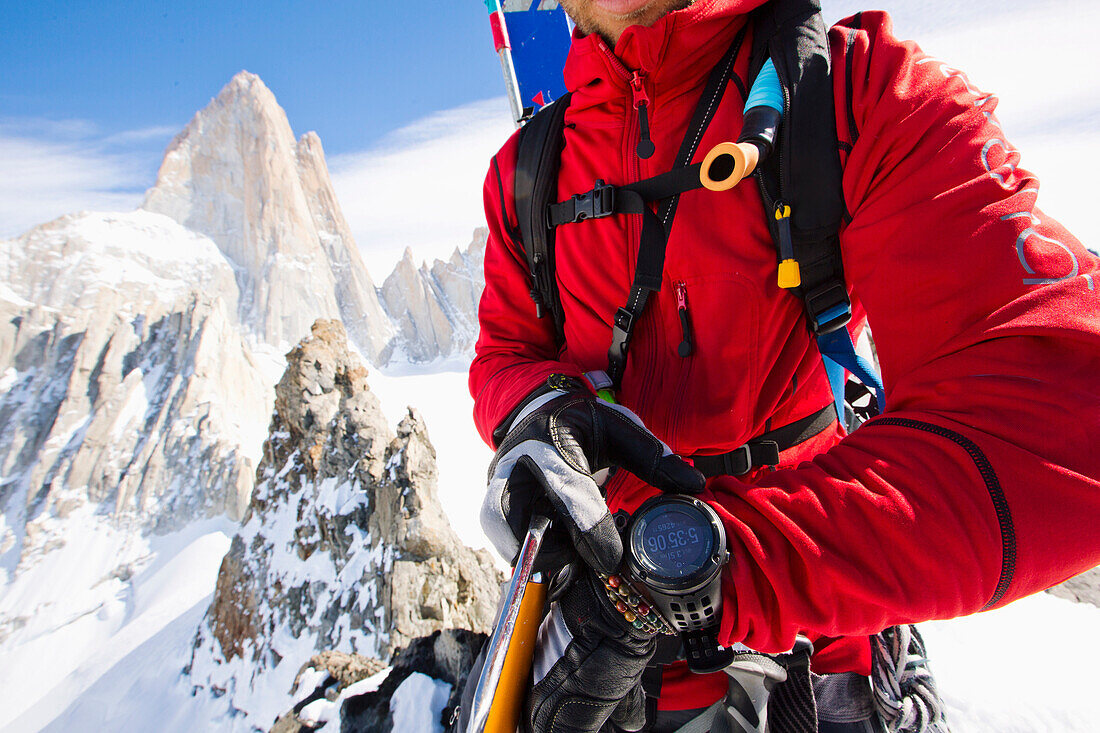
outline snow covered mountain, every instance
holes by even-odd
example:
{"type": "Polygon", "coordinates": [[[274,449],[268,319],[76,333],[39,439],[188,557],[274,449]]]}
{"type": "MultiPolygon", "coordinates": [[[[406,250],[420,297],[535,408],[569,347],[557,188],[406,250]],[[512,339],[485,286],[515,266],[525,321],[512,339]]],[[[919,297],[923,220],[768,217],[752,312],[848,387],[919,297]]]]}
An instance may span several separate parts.
{"type": "Polygon", "coordinates": [[[468,353],[473,338],[483,238],[445,262],[388,278],[384,306],[336,201],[319,139],[311,132],[296,141],[284,112],[257,76],[241,71],[174,140],[141,209],[126,213],[78,213],[34,228],[16,239],[0,241],[0,652],[9,663],[0,670],[0,687],[13,702],[0,710],[0,727],[49,691],[53,684],[102,659],[102,649],[78,631],[96,627],[95,638],[132,634],[136,577],[157,567],[155,550],[165,533],[191,532],[198,522],[240,521],[249,506],[286,351],[321,317],[343,321],[353,346],[374,366],[396,359],[427,361],[468,353]],[[61,650],[50,684],[43,687],[20,670],[61,650]],[[86,641],[66,644],[69,633],[86,641]]]}
{"type": "MultiPolygon", "coordinates": [[[[80,214],[63,217],[0,245],[0,307],[8,316],[0,326],[0,461],[5,511],[22,502],[43,506],[50,491],[86,489],[94,501],[115,497],[117,512],[131,508],[156,513],[157,497],[172,495],[162,515],[185,521],[175,508],[194,485],[208,484],[185,501],[240,518],[251,489],[251,477],[271,408],[279,354],[307,333],[316,318],[336,318],[345,323],[354,344],[374,364],[385,364],[395,352],[419,362],[469,351],[474,336],[484,234],[448,262],[414,268],[410,253],[379,292],[364,266],[334,195],[318,137],[309,132],[296,143],[285,114],[258,76],[241,71],[173,141],[142,209],[126,214],[80,214]],[[227,476],[235,486],[222,498],[227,476]],[[219,477],[214,486],[197,472],[219,477]],[[17,490],[27,502],[9,500],[17,490]]],[[[11,517],[0,550],[13,550],[20,520],[11,517]]]]}
{"type": "Polygon", "coordinates": [[[83,214],[63,218],[0,245],[5,277],[0,287],[0,364],[4,389],[0,396],[0,497],[5,511],[2,568],[8,575],[15,569],[25,523],[78,501],[109,502],[114,514],[140,517],[163,527],[177,527],[198,517],[223,514],[240,518],[250,494],[256,449],[244,448],[263,438],[270,388],[235,323],[237,296],[232,270],[210,240],[160,215],[141,211],[119,215],[83,214]]]}
{"type": "Polygon", "coordinates": [[[406,249],[403,257],[383,284],[381,291],[383,305],[391,315],[398,330],[398,342],[405,358],[413,362],[427,362],[437,358],[471,351],[478,333],[477,307],[484,284],[483,265],[488,229],[481,228],[475,231],[473,240],[464,252],[456,248],[448,262],[437,260],[430,268],[424,263],[417,269],[411,250],[406,249]]]}

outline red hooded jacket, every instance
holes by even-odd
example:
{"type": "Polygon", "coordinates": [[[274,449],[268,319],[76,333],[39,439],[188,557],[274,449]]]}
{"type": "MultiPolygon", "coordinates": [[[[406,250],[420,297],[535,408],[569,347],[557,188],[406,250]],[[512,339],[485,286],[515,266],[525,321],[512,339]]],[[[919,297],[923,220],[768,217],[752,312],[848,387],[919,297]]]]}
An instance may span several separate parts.
{"type": "MultiPolygon", "coordinates": [[[[706,497],[725,521],[732,557],[725,580],[721,639],[771,653],[789,649],[799,631],[814,637],[865,637],[822,645],[814,671],[869,671],[867,636],[893,624],[954,617],[1006,604],[1100,563],[1100,309],[1098,259],[1036,206],[1039,181],[1024,169],[993,115],[997,98],[976,90],[961,73],[893,36],[887,15],[870,11],[842,21],[830,31],[837,130],[847,212],[839,237],[854,310],[872,326],[886,388],[888,411],[845,438],[838,427],[785,452],[779,470],[709,479],[706,497]]],[[[680,455],[720,453],[819,410],[832,400],[819,353],[805,325],[800,300],[776,286],[776,258],[756,184],[751,181],[726,192],[692,191],[681,196],[668,244],[662,289],[648,304],[634,335],[619,398],[680,455]],[[685,292],[696,339],[693,354],[680,358],[676,287],[685,292]]],[[[489,231],[477,353],[469,374],[477,427],[486,441],[514,407],[554,371],[575,375],[605,367],[613,315],[626,301],[634,271],[640,216],[618,215],[556,229],[556,275],[565,314],[565,346],[557,349],[550,319],[536,319],[512,196],[517,143],[513,136],[493,159],[484,188],[489,231]]],[[[564,74],[573,95],[568,111],[557,201],[590,189],[597,177],[619,186],[670,170],[707,76],[759,0],[702,0],[647,27],[628,28],[612,53],[597,36],[574,38],[564,74]],[[635,70],[641,74],[656,153],[644,161],[635,155],[639,129],[629,81],[635,70]]],[[[731,83],[695,158],[740,132],[744,99],[731,83]]],[[[620,471],[607,488],[610,507],[633,509],[654,490],[620,471]]],[[[715,688],[662,700],[662,707],[688,707],[714,700],[725,690],[715,688]]],[[[734,71],[745,87],[750,43],[744,43],[734,71]]]]}

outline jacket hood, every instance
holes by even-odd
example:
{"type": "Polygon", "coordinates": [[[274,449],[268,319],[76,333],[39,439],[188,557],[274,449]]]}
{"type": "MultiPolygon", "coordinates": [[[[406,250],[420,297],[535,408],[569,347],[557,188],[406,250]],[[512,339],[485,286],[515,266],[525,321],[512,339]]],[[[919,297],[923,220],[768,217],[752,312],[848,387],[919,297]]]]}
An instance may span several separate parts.
{"type": "Polygon", "coordinates": [[[696,0],[692,5],[665,15],[650,27],[632,26],[624,31],[612,53],[603,39],[595,34],[583,36],[576,29],[564,69],[565,86],[572,92],[600,80],[611,82],[611,88],[620,89],[629,87],[612,55],[629,71],[641,70],[654,84],[679,86],[681,82],[690,83],[699,77],[707,75],[729,46],[747,14],[768,0],[696,0]]]}

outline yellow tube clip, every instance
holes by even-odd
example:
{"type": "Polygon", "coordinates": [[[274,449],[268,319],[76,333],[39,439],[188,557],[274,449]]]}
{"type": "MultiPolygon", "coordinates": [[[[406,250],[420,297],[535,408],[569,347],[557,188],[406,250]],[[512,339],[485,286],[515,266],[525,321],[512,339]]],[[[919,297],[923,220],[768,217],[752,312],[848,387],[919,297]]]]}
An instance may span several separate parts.
{"type": "Polygon", "coordinates": [[[801,283],[799,263],[793,259],[788,259],[783,261],[779,264],[778,275],[778,286],[783,289],[789,289],[799,287],[801,283]]]}

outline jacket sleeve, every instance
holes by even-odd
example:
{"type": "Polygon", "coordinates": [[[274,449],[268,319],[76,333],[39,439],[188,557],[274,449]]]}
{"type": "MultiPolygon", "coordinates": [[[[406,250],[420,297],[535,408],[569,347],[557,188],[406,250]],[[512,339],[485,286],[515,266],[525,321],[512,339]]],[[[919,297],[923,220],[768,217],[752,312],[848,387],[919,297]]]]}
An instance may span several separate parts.
{"type": "Polygon", "coordinates": [[[488,231],[484,264],[485,286],[479,305],[479,336],[469,374],[469,388],[474,399],[474,420],[481,437],[494,449],[493,432],[524,399],[552,373],[580,376],[582,372],[577,366],[556,360],[559,352],[550,316],[538,319],[530,293],[531,287],[525,256],[518,242],[519,237],[512,197],[517,136],[513,135],[491,162],[484,186],[484,200],[488,231]]]}
{"type": "Polygon", "coordinates": [[[773,473],[753,487],[729,478],[710,481],[709,490],[727,525],[733,558],[726,583],[722,638],[765,651],[788,649],[800,629],[832,636],[875,633],[888,625],[964,615],[1010,603],[1100,563],[1100,308],[1098,259],[1036,206],[1039,180],[1027,171],[994,117],[996,97],[977,91],[962,73],[893,37],[888,17],[866,12],[831,30],[838,129],[845,164],[844,193],[851,220],[840,233],[846,277],[869,317],[886,383],[888,410],[811,462],[773,473]]]}

